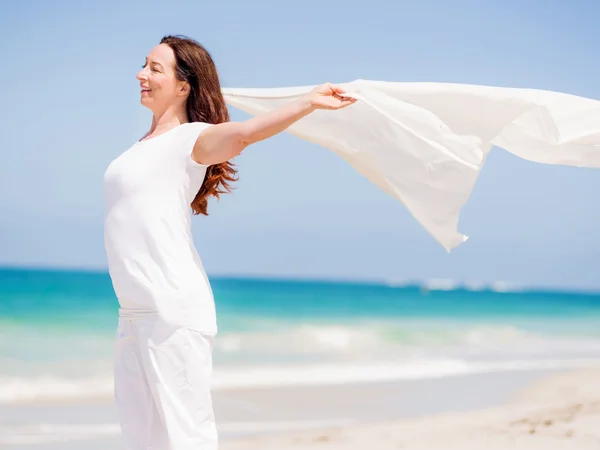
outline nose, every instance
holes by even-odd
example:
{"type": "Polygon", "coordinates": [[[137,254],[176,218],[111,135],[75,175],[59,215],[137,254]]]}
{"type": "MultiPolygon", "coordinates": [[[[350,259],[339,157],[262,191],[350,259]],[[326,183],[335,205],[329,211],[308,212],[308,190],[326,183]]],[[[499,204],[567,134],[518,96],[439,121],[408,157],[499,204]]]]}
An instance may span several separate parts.
{"type": "Polygon", "coordinates": [[[140,81],[146,81],[148,78],[145,72],[145,68],[143,68],[137,73],[136,78],[140,81]]]}

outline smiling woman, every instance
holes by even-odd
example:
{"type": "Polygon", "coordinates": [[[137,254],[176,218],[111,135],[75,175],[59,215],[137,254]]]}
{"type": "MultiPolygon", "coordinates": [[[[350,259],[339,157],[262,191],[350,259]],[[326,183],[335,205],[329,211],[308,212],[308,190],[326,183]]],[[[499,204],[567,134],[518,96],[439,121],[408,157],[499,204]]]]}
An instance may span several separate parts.
{"type": "MultiPolygon", "coordinates": [[[[180,112],[185,108],[185,117],[178,119],[180,123],[195,122],[210,124],[219,124],[229,121],[229,113],[220,91],[221,87],[214,62],[207,50],[193,41],[170,36],[166,36],[148,55],[137,77],[140,82],[142,104],[156,113],[150,131],[143,139],[148,139],[158,135],[171,128],[172,124],[156,123],[156,118],[163,116],[168,108],[178,104],[180,112]]],[[[191,204],[194,213],[207,215],[208,198],[213,196],[218,198],[219,194],[230,191],[230,183],[235,181],[236,172],[233,165],[229,160],[207,166],[205,179],[191,204]]]]}
{"type": "Polygon", "coordinates": [[[130,449],[165,448],[216,448],[217,438],[210,394],[213,347],[218,328],[212,290],[191,236],[191,213],[207,214],[208,199],[228,191],[236,173],[230,161],[252,144],[286,130],[302,138],[333,150],[380,188],[405,204],[414,216],[449,251],[466,240],[457,230],[460,209],[466,202],[493,144],[531,161],[599,168],[600,102],[553,92],[481,86],[432,83],[399,83],[359,80],[340,86],[327,83],[318,86],[269,89],[222,89],[213,59],[201,45],[186,37],[167,36],[149,54],[137,77],[141,87],[141,103],[154,113],[149,132],[110,164],[105,174],[105,242],[111,278],[121,308],[115,357],[115,392],[124,437],[130,449]],[[224,101],[257,116],[243,122],[230,122],[224,101]],[[315,110],[344,110],[333,113],[315,110]]]}
{"type": "Polygon", "coordinates": [[[149,54],[137,77],[141,87],[141,103],[154,113],[149,132],[112,162],[105,173],[105,244],[112,283],[119,302],[119,320],[115,350],[115,395],[124,439],[130,450],[191,448],[216,449],[218,441],[210,393],[213,343],[217,332],[216,313],[212,291],[200,258],[194,246],[190,226],[190,213],[207,214],[207,199],[229,190],[236,173],[230,161],[251,144],[279,133],[301,118],[318,109],[337,110],[353,104],[354,100],[343,97],[343,89],[328,83],[317,87],[296,101],[244,122],[230,122],[215,65],[210,55],[199,43],[186,37],[166,36],[149,54]]]}

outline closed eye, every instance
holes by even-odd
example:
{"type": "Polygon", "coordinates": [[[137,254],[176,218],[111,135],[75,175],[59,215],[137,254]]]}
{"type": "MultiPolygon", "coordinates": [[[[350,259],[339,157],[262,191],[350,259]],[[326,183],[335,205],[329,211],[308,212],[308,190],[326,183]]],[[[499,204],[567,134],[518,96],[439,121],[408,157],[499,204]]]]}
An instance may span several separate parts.
{"type": "MultiPolygon", "coordinates": [[[[152,67],[151,69],[152,71],[161,72],[158,70],[154,67],[152,67]]],[[[141,68],[145,68],[147,64],[145,62],[141,67],[141,68]]]]}

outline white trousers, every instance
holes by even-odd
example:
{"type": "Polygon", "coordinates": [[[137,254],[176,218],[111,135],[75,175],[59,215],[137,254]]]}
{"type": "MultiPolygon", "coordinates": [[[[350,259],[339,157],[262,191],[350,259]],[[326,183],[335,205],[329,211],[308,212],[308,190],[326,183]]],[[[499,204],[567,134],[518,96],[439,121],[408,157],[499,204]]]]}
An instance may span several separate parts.
{"type": "Polygon", "coordinates": [[[169,324],[156,314],[130,315],[122,311],[120,315],[115,348],[114,378],[115,382],[115,398],[123,437],[127,450],[216,450],[218,443],[210,390],[210,379],[212,372],[212,352],[215,335],[190,328],[169,324]]]}

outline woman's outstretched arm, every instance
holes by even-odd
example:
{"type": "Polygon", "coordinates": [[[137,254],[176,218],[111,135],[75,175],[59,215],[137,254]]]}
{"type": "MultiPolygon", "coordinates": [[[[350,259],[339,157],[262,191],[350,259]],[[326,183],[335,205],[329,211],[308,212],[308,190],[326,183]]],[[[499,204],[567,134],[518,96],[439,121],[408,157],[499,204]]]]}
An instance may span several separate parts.
{"type": "Polygon", "coordinates": [[[326,83],[317,87],[300,99],[269,112],[257,116],[242,122],[229,122],[212,126],[200,134],[194,146],[192,157],[197,163],[209,165],[221,163],[237,156],[249,145],[268,138],[282,132],[295,122],[317,109],[337,110],[350,105],[356,101],[351,98],[343,97],[344,91],[339,87],[330,83],[326,83]]]}

